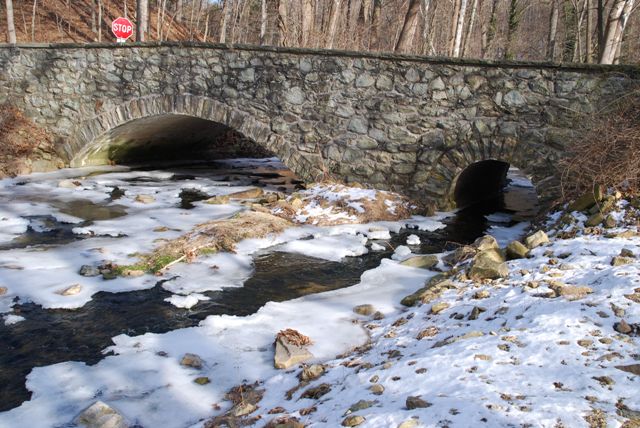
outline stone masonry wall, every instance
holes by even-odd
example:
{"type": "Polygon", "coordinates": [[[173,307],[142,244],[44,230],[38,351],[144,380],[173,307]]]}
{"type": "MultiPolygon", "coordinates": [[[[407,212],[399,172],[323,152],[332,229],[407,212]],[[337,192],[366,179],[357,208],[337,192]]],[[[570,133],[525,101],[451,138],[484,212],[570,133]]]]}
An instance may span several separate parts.
{"type": "Polygon", "coordinates": [[[16,105],[29,116],[55,133],[58,153],[67,164],[82,165],[102,144],[109,144],[109,130],[135,119],[169,113],[190,115],[219,122],[232,127],[278,155],[293,170],[308,181],[329,176],[420,196],[447,207],[457,175],[468,165],[486,159],[504,160],[530,174],[542,195],[551,194],[558,177],[555,166],[569,135],[580,126],[579,113],[595,110],[601,102],[623,94],[640,79],[639,67],[587,66],[562,67],[549,64],[499,63],[313,50],[169,43],[120,46],[110,45],[0,46],[0,102],[16,105]]]}

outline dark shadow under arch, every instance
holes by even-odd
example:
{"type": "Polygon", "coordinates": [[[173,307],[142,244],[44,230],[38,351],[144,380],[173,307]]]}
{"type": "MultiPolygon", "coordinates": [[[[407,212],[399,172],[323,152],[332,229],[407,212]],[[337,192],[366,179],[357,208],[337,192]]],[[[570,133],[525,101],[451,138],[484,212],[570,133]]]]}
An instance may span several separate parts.
{"type": "Polygon", "coordinates": [[[501,192],[507,183],[507,175],[510,165],[509,163],[496,160],[483,160],[470,165],[461,172],[457,179],[453,195],[453,199],[457,208],[465,208],[478,203],[496,198],[501,192]]]}

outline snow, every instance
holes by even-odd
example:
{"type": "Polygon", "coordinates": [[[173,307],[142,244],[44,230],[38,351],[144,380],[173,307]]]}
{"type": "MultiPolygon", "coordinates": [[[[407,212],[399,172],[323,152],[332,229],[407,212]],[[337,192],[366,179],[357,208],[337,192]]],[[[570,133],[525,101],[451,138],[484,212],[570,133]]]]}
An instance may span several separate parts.
{"type": "Polygon", "coordinates": [[[12,314],[8,314],[3,317],[4,323],[7,326],[13,325],[25,320],[25,318],[21,316],[12,314]]]}
{"type": "Polygon", "coordinates": [[[179,308],[184,308],[189,309],[196,305],[199,301],[210,300],[210,298],[202,294],[198,293],[194,293],[184,296],[178,295],[174,295],[168,298],[164,299],[166,301],[179,308]]]}
{"type": "Polygon", "coordinates": [[[407,245],[411,245],[413,246],[420,245],[421,241],[419,237],[417,235],[411,234],[413,235],[408,236],[406,242],[407,245]]]}
{"type": "Polygon", "coordinates": [[[300,240],[292,241],[276,248],[278,251],[302,254],[308,256],[333,261],[340,261],[346,257],[353,257],[362,255],[368,252],[366,246],[367,238],[359,234],[355,235],[327,236],[305,240],[300,240]]]}
{"type": "Polygon", "coordinates": [[[401,245],[396,248],[392,257],[393,260],[403,260],[407,258],[412,253],[410,248],[406,246],[401,245]]]}

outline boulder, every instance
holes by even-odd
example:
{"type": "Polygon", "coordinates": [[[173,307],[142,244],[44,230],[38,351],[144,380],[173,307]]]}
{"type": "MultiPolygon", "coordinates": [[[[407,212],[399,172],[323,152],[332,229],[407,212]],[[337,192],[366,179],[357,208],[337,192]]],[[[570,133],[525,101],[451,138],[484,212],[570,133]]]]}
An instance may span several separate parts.
{"type": "Polygon", "coordinates": [[[103,402],[98,401],[85,409],[73,420],[74,424],[88,428],[129,428],[129,425],[121,414],[111,407],[103,402]]]}
{"type": "Polygon", "coordinates": [[[588,218],[584,225],[587,227],[594,227],[599,225],[603,223],[604,219],[604,215],[600,212],[596,212],[588,218]]]}
{"type": "Polygon", "coordinates": [[[352,427],[360,425],[365,422],[365,418],[363,416],[357,415],[350,415],[352,416],[348,416],[343,420],[341,425],[345,427],[352,427]]]}
{"type": "Polygon", "coordinates": [[[618,369],[635,375],[640,376],[640,364],[630,364],[632,365],[620,366],[616,366],[614,367],[618,369]]]}
{"type": "Polygon", "coordinates": [[[614,256],[611,261],[611,266],[618,267],[616,266],[621,266],[630,264],[635,263],[636,259],[629,257],[618,256],[614,256]]]}
{"type": "Polygon", "coordinates": [[[587,295],[593,293],[592,287],[584,286],[580,286],[568,285],[555,281],[552,282],[547,285],[555,292],[556,296],[560,296],[564,297],[568,300],[578,300],[583,298],[587,295]]]}
{"type": "Polygon", "coordinates": [[[101,273],[98,267],[93,266],[89,265],[82,265],[79,271],[80,276],[90,277],[99,276],[101,273]]]}
{"type": "Polygon", "coordinates": [[[474,257],[477,251],[474,247],[470,246],[463,246],[458,248],[454,252],[449,254],[444,257],[443,256],[443,260],[447,265],[452,266],[470,259],[474,257]]]}
{"type": "Polygon", "coordinates": [[[263,196],[264,192],[261,188],[252,188],[247,190],[233,193],[227,196],[231,199],[255,199],[263,196]]]}
{"type": "Polygon", "coordinates": [[[278,335],[275,342],[274,366],[278,369],[287,369],[295,365],[313,358],[313,355],[306,349],[305,345],[298,345],[288,340],[286,336],[278,335]]]}
{"type": "Polygon", "coordinates": [[[415,256],[405,260],[400,263],[401,265],[406,266],[417,268],[430,269],[434,267],[438,264],[438,257],[434,255],[423,255],[419,256],[415,256]]]}
{"type": "Polygon", "coordinates": [[[593,191],[590,191],[584,194],[569,205],[567,209],[568,212],[579,211],[584,211],[590,208],[603,199],[604,195],[601,187],[598,184],[593,191]]]}
{"type": "Polygon", "coordinates": [[[303,368],[299,376],[301,381],[311,381],[316,379],[323,375],[325,371],[324,366],[316,364],[303,368]]]}
{"type": "Polygon", "coordinates": [[[207,204],[220,205],[225,204],[229,204],[230,200],[229,196],[225,195],[219,195],[210,198],[204,201],[207,204]]]}
{"type": "Polygon", "coordinates": [[[428,402],[417,396],[409,396],[406,400],[406,409],[411,410],[419,408],[427,408],[431,406],[432,406],[432,404],[428,402]]]}
{"type": "Polygon", "coordinates": [[[549,238],[545,232],[540,230],[525,238],[525,244],[529,249],[533,249],[542,245],[549,242],[549,238]]]}
{"type": "Polygon", "coordinates": [[[385,389],[383,385],[377,383],[372,385],[369,388],[372,394],[377,395],[381,395],[383,394],[385,389]]]}
{"type": "Polygon", "coordinates": [[[495,279],[507,277],[509,273],[505,260],[499,250],[493,249],[490,250],[482,251],[475,256],[468,274],[471,279],[495,279]]]}
{"type": "Polygon", "coordinates": [[[436,315],[450,307],[449,303],[445,302],[441,302],[434,304],[431,308],[431,313],[435,315],[436,315]]]}
{"type": "Polygon", "coordinates": [[[512,260],[526,258],[529,253],[529,249],[525,245],[518,241],[511,241],[506,248],[506,256],[508,260],[512,260]]]}
{"type": "Polygon", "coordinates": [[[489,235],[485,235],[477,239],[472,245],[478,252],[494,249],[499,249],[499,246],[495,238],[489,235]]]}
{"type": "Polygon", "coordinates": [[[455,284],[449,280],[447,275],[443,274],[438,274],[431,278],[425,285],[425,286],[413,293],[405,297],[401,300],[401,304],[405,306],[415,306],[418,302],[425,303],[429,303],[439,296],[443,290],[453,288],[455,288],[455,284]]]}
{"type": "Polygon", "coordinates": [[[623,257],[636,258],[635,254],[630,250],[626,248],[623,248],[620,253],[620,256],[623,257]]]}

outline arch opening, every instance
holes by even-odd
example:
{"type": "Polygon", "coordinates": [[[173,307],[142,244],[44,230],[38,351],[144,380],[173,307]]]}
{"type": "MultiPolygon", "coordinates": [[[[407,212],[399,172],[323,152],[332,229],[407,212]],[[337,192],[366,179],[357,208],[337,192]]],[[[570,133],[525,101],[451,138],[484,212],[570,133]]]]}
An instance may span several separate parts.
{"type": "Polygon", "coordinates": [[[504,188],[507,184],[507,175],[511,164],[502,161],[494,160],[485,160],[471,164],[458,176],[453,195],[453,200],[458,208],[465,208],[499,198],[504,188]]]}
{"type": "Polygon", "coordinates": [[[274,157],[274,154],[243,134],[224,124],[202,118],[180,114],[161,114],[132,120],[110,130],[95,141],[84,155],[83,164],[114,163],[124,165],[143,165],[211,161],[223,159],[246,157],[257,158],[274,157]]]}

